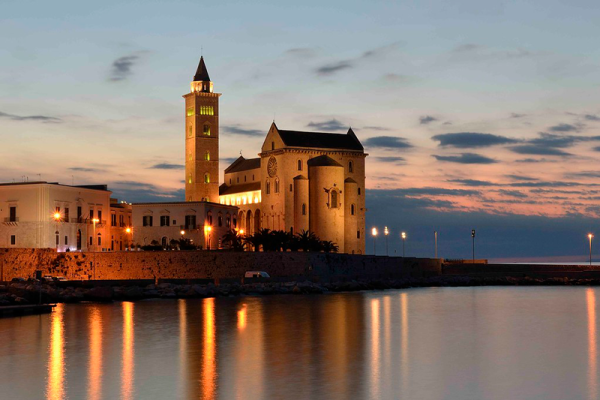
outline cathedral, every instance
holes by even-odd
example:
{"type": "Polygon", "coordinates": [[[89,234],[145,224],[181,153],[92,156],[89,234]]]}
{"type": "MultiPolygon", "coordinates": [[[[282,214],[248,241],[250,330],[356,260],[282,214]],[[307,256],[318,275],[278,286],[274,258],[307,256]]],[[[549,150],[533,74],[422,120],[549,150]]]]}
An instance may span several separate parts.
{"type": "Polygon", "coordinates": [[[185,194],[187,202],[202,202],[219,203],[224,206],[236,206],[238,210],[231,225],[244,235],[250,234],[263,228],[299,233],[305,230],[315,233],[321,240],[329,240],[338,244],[340,253],[365,254],[365,160],[367,153],[351,128],[344,134],[309,132],[281,129],[273,122],[267,133],[257,158],[247,159],[241,156],[225,169],[223,184],[219,185],[219,94],[215,92],[202,56],[191,85],[190,92],[183,96],[185,100],[185,194]]]}

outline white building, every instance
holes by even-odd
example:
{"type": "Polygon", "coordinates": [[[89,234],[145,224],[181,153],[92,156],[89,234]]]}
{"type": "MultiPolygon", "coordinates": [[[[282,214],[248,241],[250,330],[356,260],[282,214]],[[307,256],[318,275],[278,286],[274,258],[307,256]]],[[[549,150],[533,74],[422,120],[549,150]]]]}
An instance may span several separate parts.
{"type": "Polygon", "coordinates": [[[226,231],[237,229],[237,207],[202,201],[190,201],[186,202],[138,203],[132,204],[133,212],[133,240],[135,245],[150,245],[154,240],[165,248],[169,245],[171,240],[179,240],[183,238],[191,240],[193,244],[204,249],[217,249],[222,247],[221,240],[226,231]]]}
{"type": "Polygon", "coordinates": [[[126,226],[131,224],[131,207],[114,201],[111,208],[110,192],[105,185],[71,186],[46,182],[0,183],[0,248],[55,248],[59,251],[99,251],[122,250],[127,244],[126,226]]]}

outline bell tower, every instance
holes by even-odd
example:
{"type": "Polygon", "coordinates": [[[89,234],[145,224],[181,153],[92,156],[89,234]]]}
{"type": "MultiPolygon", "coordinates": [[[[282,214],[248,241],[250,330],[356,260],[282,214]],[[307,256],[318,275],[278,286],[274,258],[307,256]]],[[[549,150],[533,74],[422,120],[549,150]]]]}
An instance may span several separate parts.
{"type": "Polygon", "coordinates": [[[183,96],[185,101],[185,201],[207,201],[219,203],[219,99],[221,94],[213,92],[213,83],[210,79],[203,57],[201,57],[196,73],[191,84],[190,93],[183,96]]]}

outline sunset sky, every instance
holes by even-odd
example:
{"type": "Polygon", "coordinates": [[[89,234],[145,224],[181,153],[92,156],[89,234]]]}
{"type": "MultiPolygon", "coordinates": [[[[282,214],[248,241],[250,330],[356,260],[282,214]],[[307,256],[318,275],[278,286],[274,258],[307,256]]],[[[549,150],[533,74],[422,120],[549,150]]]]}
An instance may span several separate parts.
{"type": "Polygon", "coordinates": [[[482,258],[585,256],[587,231],[600,232],[600,50],[598,46],[600,5],[593,1],[373,1],[235,2],[153,1],[53,2],[4,0],[0,18],[0,182],[43,179],[68,184],[107,183],[117,198],[129,201],[183,199],[183,96],[187,91],[202,51],[221,103],[221,169],[242,152],[245,157],[255,157],[273,119],[281,129],[345,132],[350,125],[367,150],[368,228],[389,224],[394,236],[391,250],[402,251],[397,232],[408,231],[410,255],[431,256],[433,230],[440,231],[440,255],[451,257],[470,257],[470,228],[477,228],[482,258]]]}

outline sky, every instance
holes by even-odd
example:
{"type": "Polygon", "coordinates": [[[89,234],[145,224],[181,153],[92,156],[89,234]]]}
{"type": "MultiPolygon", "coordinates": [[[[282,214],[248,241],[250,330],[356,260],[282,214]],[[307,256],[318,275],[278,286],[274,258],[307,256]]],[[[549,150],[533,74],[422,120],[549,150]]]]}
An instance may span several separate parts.
{"type": "MultiPolygon", "coordinates": [[[[345,132],[351,125],[367,151],[367,228],[390,226],[390,253],[401,252],[400,231],[407,231],[406,255],[433,256],[433,231],[439,231],[439,255],[452,258],[471,257],[471,229],[477,229],[476,256],[490,258],[585,259],[588,250],[587,232],[600,232],[600,49],[598,45],[600,4],[593,1],[324,1],[197,2],[191,1],[107,1],[100,2],[3,0],[0,19],[0,182],[43,179],[68,184],[107,183],[117,198],[129,201],[166,201],[183,199],[184,107],[182,96],[187,93],[201,53],[220,98],[221,170],[239,155],[255,158],[273,119],[281,129],[345,132]]],[[[385,253],[383,237],[378,239],[377,254],[385,253]]],[[[372,237],[367,238],[367,247],[372,252],[372,237]]]]}

